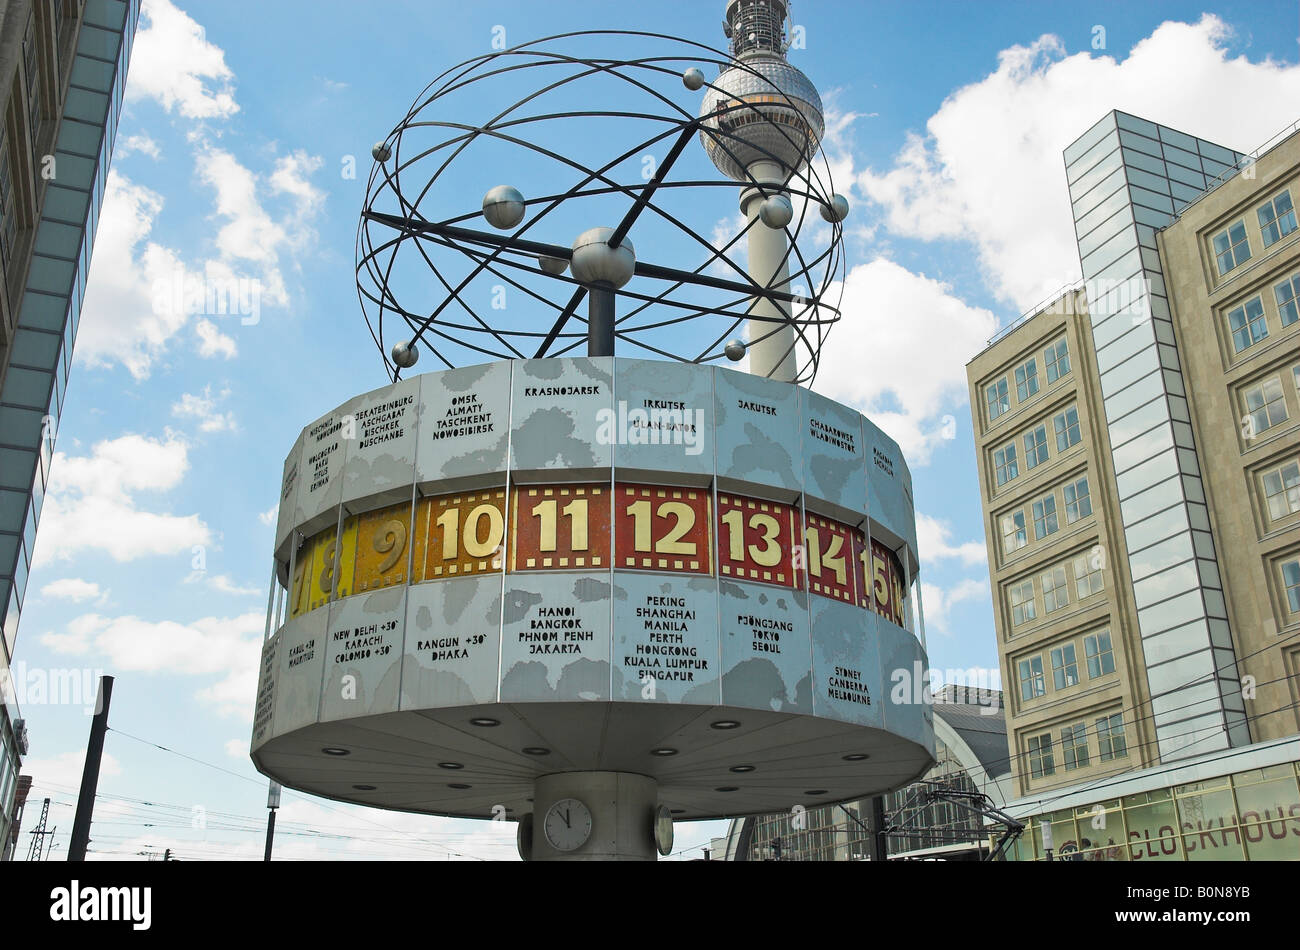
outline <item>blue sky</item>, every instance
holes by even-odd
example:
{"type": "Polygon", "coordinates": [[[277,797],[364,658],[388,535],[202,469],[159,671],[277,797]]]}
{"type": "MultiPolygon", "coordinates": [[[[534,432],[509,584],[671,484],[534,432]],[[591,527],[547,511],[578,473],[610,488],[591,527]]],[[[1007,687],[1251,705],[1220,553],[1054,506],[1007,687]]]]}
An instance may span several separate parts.
{"type": "MultiPolygon", "coordinates": [[[[266,787],[247,754],[280,467],[302,424],[386,379],[355,302],[353,247],[373,142],[391,130],[418,91],[447,66],[487,51],[499,26],[510,45],[552,33],[592,28],[661,30],[720,46],[723,0],[632,4],[581,2],[277,2],[145,0],[72,375],[17,648],[18,670],[108,671],[118,676],[93,848],[120,858],[172,848],[182,857],[260,857],[266,787]],[[203,273],[258,282],[258,316],[205,315],[154,301],[156,286],[203,273]]],[[[1294,3],[956,3],[799,2],[792,9],[808,45],[790,57],[817,85],[828,107],[827,151],[839,190],[851,196],[844,314],[815,388],[865,411],[904,445],[914,475],[932,667],[997,667],[964,366],[995,329],[1078,276],[1060,150],[1110,108],[1120,108],[1247,152],[1298,118],[1297,13],[1294,3]]],[[[277,853],[287,857],[513,857],[513,828],[363,810],[286,793],[277,853]]],[[[80,705],[27,701],[35,800],[48,795],[64,850],[89,720],[80,705]]],[[[705,843],[721,824],[678,826],[679,847],[705,843]]]]}

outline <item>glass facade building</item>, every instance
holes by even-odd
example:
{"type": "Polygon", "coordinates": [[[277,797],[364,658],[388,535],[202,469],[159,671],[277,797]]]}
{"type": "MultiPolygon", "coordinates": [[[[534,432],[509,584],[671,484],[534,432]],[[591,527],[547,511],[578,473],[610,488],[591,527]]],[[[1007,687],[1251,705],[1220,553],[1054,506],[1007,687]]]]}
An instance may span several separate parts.
{"type": "MultiPolygon", "coordinates": [[[[0,578],[0,681],[10,682],[10,670],[57,429],[63,406],[94,240],[124,92],[130,50],[140,11],[140,0],[31,0],[7,3],[0,12],[6,34],[14,23],[24,37],[17,62],[0,64],[3,77],[13,76],[4,90],[5,134],[0,140],[0,245],[6,300],[0,366],[0,578]]],[[[4,690],[4,755],[16,758],[14,725],[21,716],[12,690],[4,690]]],[[[12,811],[12,787],[0,804],[6,823],[12,811]]]]}
{"type": "Polygon", "coordinates": [[[1284,762],[1179,784],[1168,785],[1050,811],[1028,821],[1026,832],[1014,845],[1008,857],[1014,860],[1047,860],[1049,840],[1052,859],[1084,861],[1187,861],[1300,860],[1300,763],[1284,762]]]}
{"type": "MultiPolygon", "coordinates": [[[[1004,804],[1010,770],[1000,692],[981,690],[977,700],[971,691],[949,686],[935,694],[936,762],[921,780],[883,796],[887,826],[899,829],[886,837],[885,849],[889,860],[910,859],[979,860],[989,848],[990,834],[977,814],[950,801],[933,798],[926,793],[936,785],[956,791],[985,793],[997,806],[1004,804]]],[[[731,839],[738,839],[746,849],[745,857],[732,859],[754,861],[849,861],[870,859],[877,830],[871,798],[837,805],[826,805],[736,820],[728,840],[729,850],[736,850],[731,839]]]]}
{"type": "Polygon", "coordinates": [[[1155,737],[1161,761],[1246,744],[1250,739],[1227,608],[1156,236],[1174,217],[1244,158],[1240,153],[1121,112],[1111,112],[1065,150],[1066,171],[1085,286],[1104,416],[1114,463],[1115,488],[1125,541],[1155,737]]]}

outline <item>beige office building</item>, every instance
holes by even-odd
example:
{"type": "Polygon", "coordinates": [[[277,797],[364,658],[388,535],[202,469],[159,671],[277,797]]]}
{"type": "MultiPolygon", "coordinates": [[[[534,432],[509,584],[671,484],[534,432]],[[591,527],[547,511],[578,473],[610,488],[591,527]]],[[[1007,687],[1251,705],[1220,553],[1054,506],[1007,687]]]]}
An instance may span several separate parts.
{"type": "Polygon", "coordinates": [[[1292,197],[1300,198],[1300,135],[1293,129],[1251,157],[1124,113],[1111,112],[1065,151],[1065,162],[1084,282],[1001,333],[967,366],[1015,791],[1008,810],[1031,824],[1015,856],[1025,860],[1065,854],[1094,860],[1300,859],[1300,710],[1300,236],[1292,197]]]}

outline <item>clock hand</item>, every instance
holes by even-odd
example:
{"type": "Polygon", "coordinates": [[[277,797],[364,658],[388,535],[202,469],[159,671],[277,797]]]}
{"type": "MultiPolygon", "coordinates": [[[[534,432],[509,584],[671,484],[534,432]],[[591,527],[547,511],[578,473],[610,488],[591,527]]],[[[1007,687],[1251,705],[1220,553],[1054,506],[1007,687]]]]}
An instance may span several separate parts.
{"type": "Polygon", "coordinates": [[[567,807],[564,813],[564,818],[567,828],[571,828],[570,811],[567,807]]]}

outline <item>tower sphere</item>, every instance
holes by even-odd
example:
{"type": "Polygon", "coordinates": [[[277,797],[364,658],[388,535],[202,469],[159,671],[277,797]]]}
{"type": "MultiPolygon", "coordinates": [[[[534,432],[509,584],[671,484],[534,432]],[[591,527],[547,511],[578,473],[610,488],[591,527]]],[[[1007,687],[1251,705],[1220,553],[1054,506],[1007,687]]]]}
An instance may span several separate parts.
{"type": "Polygon", "coordinates": [[[705,121],[701,133],[701,141],[714,165],[725,175],[737,181],[748,180],[744,170],[759,161],[779,162],[788,173],[802,168],[816,151],[825,128],[821,99],[811,81],[798,69],[777,55],[755,52],[721,74],[703,98],[700,115],[705,121]]]}
{"type": "Polygon", "coordinates": [[[609,247],[609,241],[614,232],[612,228],[598,227],[584,232],[574,241],[571,271],[573,278],[584,284],[607,283],[618,289],[625,285],[633,275],[636,262],[635,253],[631,243],[624,239],[617,248],[609,247]]]}
{"type": "Polygon", "coordinates": [[[522,221],[525,211],[524,198],[517,189],[506,185],[499,185],[490,189],[484,197],[482,207],[483,213],[489,224],[498,229],[507,230],[514,228],[522,221]]]}

